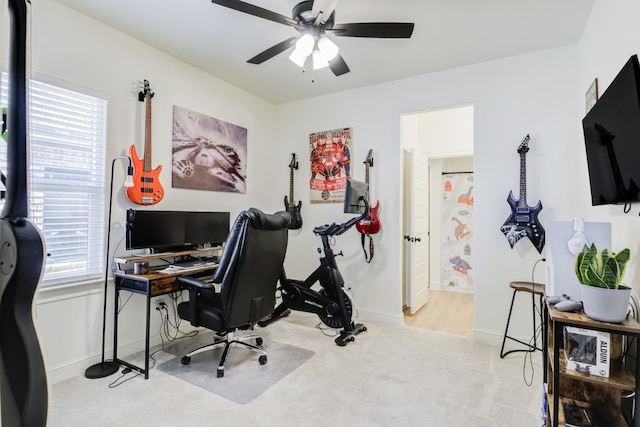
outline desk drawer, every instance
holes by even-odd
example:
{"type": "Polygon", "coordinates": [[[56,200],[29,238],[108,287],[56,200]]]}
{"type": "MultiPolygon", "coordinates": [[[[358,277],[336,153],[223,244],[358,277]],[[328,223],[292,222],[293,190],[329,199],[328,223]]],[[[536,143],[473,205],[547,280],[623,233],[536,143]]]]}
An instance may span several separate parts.
{"type": "Polygon", "coordinates": [[[149,289],[149,296],[162,295],[173,291],[180,290],[180,285],[177,281],[177,276],[167,276],[169,277],[155,278],[152,280],[135,279],[128,277],[116,277],[117,283],[119,288],[141,293],[146,294],[149,289]]]}
{"type": "Polygon", "coordinates": [[[153,296],[159,295],[174,291],[180,290],[180,285],[177,281],[177,277],[172,276],[166,278],[154,280],[151,283],[150,295],[153,296]]]}

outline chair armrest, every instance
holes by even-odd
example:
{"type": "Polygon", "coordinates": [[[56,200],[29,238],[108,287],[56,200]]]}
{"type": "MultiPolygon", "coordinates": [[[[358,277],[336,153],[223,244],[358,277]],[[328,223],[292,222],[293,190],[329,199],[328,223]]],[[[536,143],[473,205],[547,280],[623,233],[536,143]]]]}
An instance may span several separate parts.
{"type": "Polygon", "coordinates": [[[197,315],[198,297],[201,293],[208,294],[215,294],[215,289],[214,285],[188,276],[178,276],[177,281],[182,284],[183,289],[188,289],[189,295],[188,307],[189,313],[189,322],[195,327],[201,326],[197,315]]]}
{"type": "Polygon", "coordinates": [[[206,282],[187,276],[178,276],[177,281],[191,288],[197,288],[202,290],[207,289],[215,290],[214,284],[206,282]]]}

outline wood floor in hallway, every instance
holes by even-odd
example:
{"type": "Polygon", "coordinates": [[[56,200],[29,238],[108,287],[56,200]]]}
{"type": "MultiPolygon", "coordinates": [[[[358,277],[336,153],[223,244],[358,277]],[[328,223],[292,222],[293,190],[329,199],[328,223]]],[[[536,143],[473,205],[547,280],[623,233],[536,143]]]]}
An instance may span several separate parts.
{"type": "Polygon", "coordinates": [[[404,309],[404,321],[406,325],[464,336],[471,337],[473,324],[473,293],[466,293],[431,289],[429,292],[429,301],[419,310],[414,315],[410,315],[407,308],[404,309]]]}

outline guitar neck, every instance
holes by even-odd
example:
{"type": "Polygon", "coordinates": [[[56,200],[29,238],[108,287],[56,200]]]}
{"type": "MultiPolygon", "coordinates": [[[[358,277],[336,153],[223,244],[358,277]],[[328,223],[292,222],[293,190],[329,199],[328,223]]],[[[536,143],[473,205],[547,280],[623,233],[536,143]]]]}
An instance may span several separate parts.
{"type": "Polygon", "coordinates": [[[145,103],[146,107],[145,120],[145,132],[144,155],[144,171],[148,172],[152,170],[151,152],[152,151],[151,124],[152,102],[150,97],[147,97],[145,103]]]}
{"type": "Polygon", "coordinates": [[[367,196],[370,200],[370,192],[371,194],[370,187],[370,177],[369,179],[370,173],[370,167],[368,163],[366,163],[365,166],[365,182],[367,185],[367,196]]]}
{"type": "Polygon", "coordinates": [[[294,204],[294,169],[292,166],[290,169],[290,188],[289,199],[291,204],[294,204]]]}
{"type": "Polygon", "coordinates": [[[526,196],[526,153],[521,153],[520,156],[520,196],[518,204],[521,209],[527,207],[526,196]]]}

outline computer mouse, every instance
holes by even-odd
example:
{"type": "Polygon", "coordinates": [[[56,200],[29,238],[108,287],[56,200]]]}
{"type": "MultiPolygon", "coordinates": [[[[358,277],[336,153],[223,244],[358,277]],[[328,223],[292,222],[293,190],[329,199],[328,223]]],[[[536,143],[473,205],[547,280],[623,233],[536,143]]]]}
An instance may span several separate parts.
{"type": "Polygon", "coordinates": [[[582,307],[582,302],[575,301],[571,300],[566,300],[558,302],[555,306],[554,306],[556,310],[560,311],[567,312],[579,311],[582,307]]]}

